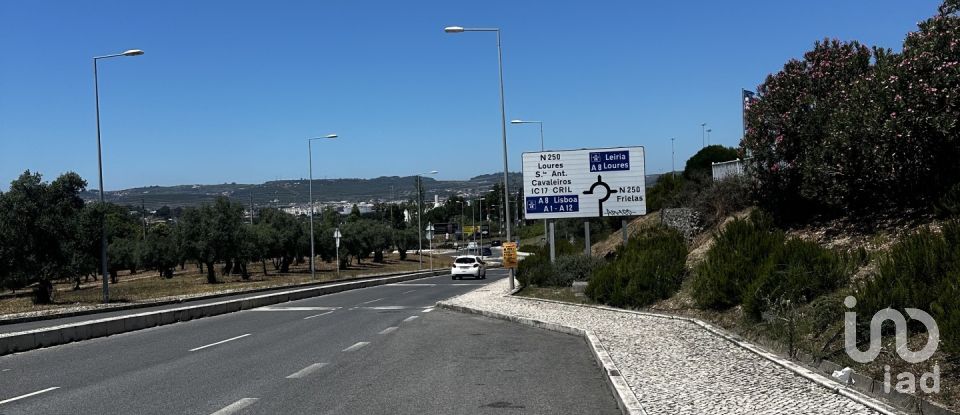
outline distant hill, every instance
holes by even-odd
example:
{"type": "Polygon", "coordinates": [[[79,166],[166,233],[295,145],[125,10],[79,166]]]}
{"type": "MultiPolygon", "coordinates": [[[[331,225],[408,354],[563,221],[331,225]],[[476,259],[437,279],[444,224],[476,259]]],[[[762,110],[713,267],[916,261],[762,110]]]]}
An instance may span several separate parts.
{"type": "MultiPolygon", "coordinates": [[[[158,186],[142,187],[106,192],[105,197],[109,203],[139,206],[142,202],[147,209],[153,210],[165,205],[172,208],[198,205],[211,202],[221,195],[245,204],[253,203],[257,206],[274,206],[281,207],[307,202],[309,191],[309,179],[271,181],[261,184],[230,184],[158,186]]],[[[385,176],[369,179],[314,179],[313,188],[314,200],[322,202],[364,202],[410,200],[414,199],[416,190],[414,176],[385,176]]],[[[443,198],[456,194],[475,195],[479,192],[486,192],[496,183],[502,182],[502,172],[476,176],[462,181],[454,180],[446,181],[423,177],[426,200],[432,200],[436,194],[443,198]]],[[[520,173],[509,173],[511,190],[520,188],[522,177],[520,173]]],[[[99,198],[98,191],[85,191],[81,196],[86,200],[93,201],[99,198]]],[[[658,175],[647,175],[647,186],[652,186],[658,175]]]]}

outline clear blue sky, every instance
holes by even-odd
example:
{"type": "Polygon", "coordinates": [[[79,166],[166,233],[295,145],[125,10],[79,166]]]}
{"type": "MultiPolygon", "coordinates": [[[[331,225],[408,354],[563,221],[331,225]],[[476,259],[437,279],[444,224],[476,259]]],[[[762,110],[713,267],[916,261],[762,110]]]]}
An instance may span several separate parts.
{"type": "MultiPolygon", "coordinates": [[[[100,61],[100,81],[106,188],[112,190],[137,186],[227,182],[250,183],[307,176],[306,137],[336,132],[343,140],[315,144],[314,177],[372,177],[440,170],[439,179],[459,179],[502,170],[495,37],[489,33],[444,34],[444,25],[502,28],[507,117],[544,120],[548,149],[645,145],[649,173],[670,170],[670,137],[677,137],[677,168],[701,146],[701,122],[708,122],[714,144],[737,145],[741,131],[739,88],[752,89],[791,57],[798,57],[826,36],[898,49],[905,34],[936,10],[938,0],[661,2],[482,1],[269,1],[76,1],[0,0],[0,190],[26,169],[42,172],[48,180],[65,171],[77,171],[97,188],[92,57],[137,48],[147,51],[143,56],[100,61]]],[[[507,126],[511,171],[519,169],[521,153],[540,148],[536,126],[507,126]]]]}

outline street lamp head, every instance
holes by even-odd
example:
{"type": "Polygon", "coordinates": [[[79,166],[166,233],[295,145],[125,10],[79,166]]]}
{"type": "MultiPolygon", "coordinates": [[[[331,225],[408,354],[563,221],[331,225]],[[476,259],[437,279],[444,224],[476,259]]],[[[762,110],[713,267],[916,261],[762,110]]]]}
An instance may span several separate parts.
{"type": "Polygon", "coordinates": [[[331,139],[339,138],[337,134],[329,134],[325,136],[324,137],[324,138],[331,139]]]}
{"type": "Polygon", "coordinates": [[[525,122],[523,120],[515,119],[510,121],[512,125],[513,124],[521,124],[525,122]]]}
{"type": "Polygon", "coordinates": [[[132,49],[126,51],[121,54],[124,56],[134,56],[143,55],[144,51],[137,49],[132,49]]]}
{"type": "Polygon", "coordinates": [[[447,33],[460,33],[464,32],[464,28],[459,26],[449,26],[443,30],[447,33]]]}
{"type": "Polygon", "coordinates": [[[431,174],[431,175],[439,173],[438,172],[437,170],[433,170],[425,174],[431,174]]]}

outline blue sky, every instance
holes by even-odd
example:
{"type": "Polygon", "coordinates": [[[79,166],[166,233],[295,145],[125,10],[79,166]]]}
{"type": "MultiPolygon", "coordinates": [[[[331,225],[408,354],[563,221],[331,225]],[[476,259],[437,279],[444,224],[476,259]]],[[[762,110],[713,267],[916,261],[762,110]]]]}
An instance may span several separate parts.
{"type": "MultiPolygon", "coordinates": [[[[440,170],[439,179],[459,179],[502,170],[495,36],[491,33],[444,34],[444,25],[502,28],[507,117],[543,120],[548,149],[645,145],[649,173],[670,170],[670,137],[676,137],[676,168],[701,147],[701,122],[708,122],[714,144],[737,145],[741,132],[739,88],[753,88],[790,58],[799,56],[826,36],[898,49],[905,34],[936,10],[938,0],[661,2],[379,1],[96,1],[3,0],[0,9],[0,190],[26,169],[42,172],[48,180],[65,171],[77,171],[96,189],[96,149],[91,57],[139,47],[146,55],[100,61],[100,87],[106,188],[111,190],[138,186],[228,182],[251,183],[308,176],[305,138],[335,132],[343,139],[314,145],[314,177],[372,177],[440,170]]],[[[540,149],[536,126],[507,126],[511,171],[519,171],[521,153],[540,149]]]]}

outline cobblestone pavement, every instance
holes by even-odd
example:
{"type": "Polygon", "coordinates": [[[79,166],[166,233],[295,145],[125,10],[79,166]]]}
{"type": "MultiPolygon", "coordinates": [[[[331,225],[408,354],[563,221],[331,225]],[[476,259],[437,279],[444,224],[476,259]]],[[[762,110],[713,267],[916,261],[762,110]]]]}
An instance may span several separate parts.
{"type": "Polygon", "coordinates": [[[714,334],[691,322],[569,305],[504,297],[508,292],[507,280],[502,280],[446,301],[447,303],[569,326],[593,332],[600,339],[648,414],[879,414],[862,404],[837,394],[714,334]]]}

